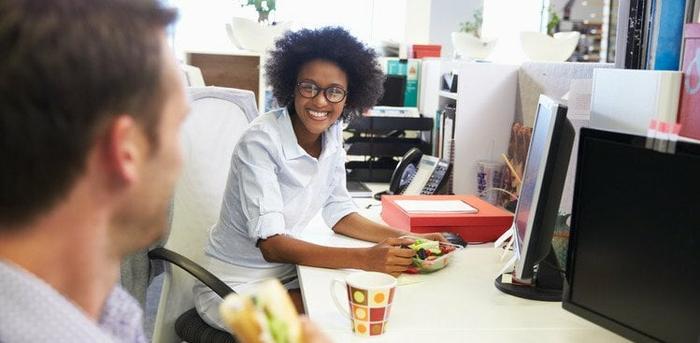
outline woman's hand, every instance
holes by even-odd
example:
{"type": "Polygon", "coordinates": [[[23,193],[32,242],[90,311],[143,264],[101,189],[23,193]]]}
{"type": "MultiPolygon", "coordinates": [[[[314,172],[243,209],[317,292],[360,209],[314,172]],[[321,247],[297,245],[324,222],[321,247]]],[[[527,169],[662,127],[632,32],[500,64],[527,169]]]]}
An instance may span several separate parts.
{"type": "Polygon", "coordinates": [[[382,272],[396,276],[400,275],[404,271],[412,264],[412,257],[416,254],[412,249],[402,248],[401,245],[408,245],[415,241],[409,238],[388,238],[374,246],[367,249],[365,256],[366,256],[365,270],[382,272]]]}
{"type": "Polygon", "coordinates": [[[411,236],[418,237],[430,240],[438,241],[447,243],[448,242],[441,233],[440,233],[434,232],[436,233],[428,233],[418,234],[412,233],[411,236]]]}

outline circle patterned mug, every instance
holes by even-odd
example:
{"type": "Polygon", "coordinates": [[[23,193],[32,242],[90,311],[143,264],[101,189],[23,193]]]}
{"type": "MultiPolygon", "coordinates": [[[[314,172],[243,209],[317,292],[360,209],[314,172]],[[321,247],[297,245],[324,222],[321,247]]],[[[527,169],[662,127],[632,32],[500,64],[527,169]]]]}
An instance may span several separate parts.
{"type": "Polygon", "coordinates": [[[331,283],[331,295],[339,311],[351,320],[353,332],[360,336],[377,336],[383,334],[386,330],[386,326],[395,292],[397,283],[397,279],[388,274],[376,272],[361,271],[348,274],[345,279],[334,279],[331,283]],[[336,284],[340,284],[344,286],[347,292],[347,296],[349,307],[349,312],[341,303],[338,299],[335,286],[336,284]]]}

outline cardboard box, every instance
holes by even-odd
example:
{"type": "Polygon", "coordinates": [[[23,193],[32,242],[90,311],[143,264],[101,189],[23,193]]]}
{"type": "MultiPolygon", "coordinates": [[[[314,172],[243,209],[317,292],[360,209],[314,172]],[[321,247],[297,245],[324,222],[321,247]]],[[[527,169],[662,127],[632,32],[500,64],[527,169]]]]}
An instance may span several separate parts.
{"type": "Polygon", "coordinates": [[[513,219],[513,214],[503,209],[490,204],[474,195],[399,195],[390,196],[386,195],[382,197],[382,219],[389,225],[395,228],[417,233],[436,232],[453,232],[459,234],[466,242],[487,242],[494,241],[512,225],[513,219]],[[473,214],[459,213],[408,213],[396,204],[394,200],[461,200],[478,209],[478,213],[473,214]]]}
{"type": "Polygon", "coordinates": [[[411,57],[419,59],[427,57],[441,57],[441,45],[421,45],[415,44],[412,46],[413,56],[411,57]]]}

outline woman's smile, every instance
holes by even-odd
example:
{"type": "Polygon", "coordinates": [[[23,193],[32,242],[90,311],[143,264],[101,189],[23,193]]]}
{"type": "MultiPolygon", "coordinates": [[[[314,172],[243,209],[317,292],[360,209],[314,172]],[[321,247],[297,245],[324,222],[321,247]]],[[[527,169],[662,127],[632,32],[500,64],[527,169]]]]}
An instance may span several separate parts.
{"type": "Polygon", "coordinates": [[[307,113],[309,114],[312,119],[322,121],[327,119],[328,117],[329,112],[327,111],[318,111],[307,109],[307,113]]]}

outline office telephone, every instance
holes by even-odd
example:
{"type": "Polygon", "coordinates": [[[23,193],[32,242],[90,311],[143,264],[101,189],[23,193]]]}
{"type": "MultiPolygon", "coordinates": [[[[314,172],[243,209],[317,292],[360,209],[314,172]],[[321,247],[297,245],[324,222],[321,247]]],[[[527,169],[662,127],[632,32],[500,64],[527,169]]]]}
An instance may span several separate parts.
{"type": "Polygon", "coordinates": [[[440,193],[446,182],[450,166],[448,161],[432,156],[424,155],[418,148],[413,148],[406,153],[398,164],[392,175],[389,191],[390,194],[404,194],[411,195],[440,193]]]}

